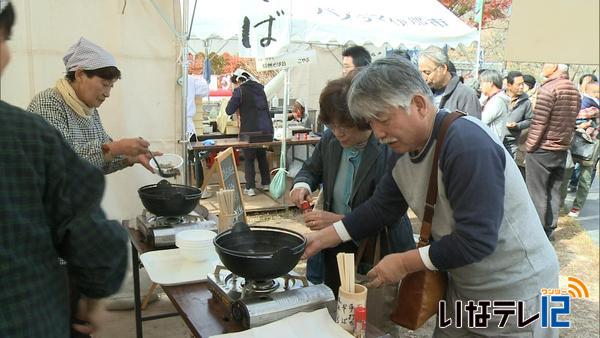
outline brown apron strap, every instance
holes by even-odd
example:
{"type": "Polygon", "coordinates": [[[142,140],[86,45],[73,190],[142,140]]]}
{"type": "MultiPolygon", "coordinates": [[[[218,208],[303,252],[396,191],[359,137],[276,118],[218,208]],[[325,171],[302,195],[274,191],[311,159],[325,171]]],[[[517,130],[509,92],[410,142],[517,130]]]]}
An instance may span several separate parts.
{"type": "MultiPolygon", "coordinates": [[[[376,238],[375,248],[374,249],[373,260],[372,264],[373,266],[377,264],[381,259],[381,232],[379,232],[376,238]]],[[[369,239],[362,240],[358,248],[355,258],[355,268],[357,268],[361,261],[364,255],[369,239]]]]}
{"type": "Polygon", "coordinates": [[[457,111],[447,114],[442,123],[437,138],[436,146],[432,163],[424,212],[421,228],[419,242],[417,247],[422,247],[428,245],[431,237],[431,233],[432,219],[434,214],[434,210],[437,199],[438,185],[437,187],[438,179],[437,181],[439,162],[439,156],[446,132],[451,123],[460,117],[465,115],[464,113],[457,111]]]}

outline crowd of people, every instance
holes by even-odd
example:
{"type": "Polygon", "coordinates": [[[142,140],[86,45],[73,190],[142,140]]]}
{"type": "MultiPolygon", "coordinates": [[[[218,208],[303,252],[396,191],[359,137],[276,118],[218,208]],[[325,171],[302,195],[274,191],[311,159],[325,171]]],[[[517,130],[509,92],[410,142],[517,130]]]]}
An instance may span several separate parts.
{"type": "MultiPolygon", "coordinates": [[[[309,200],[312,191],[322,188],[323,209],[303,214],[306,225],[317,232],[309,234],[305,255],[308,259],[307,276],[313,282],[324,282],[332,288],[338,287],[340,282],[328,280],[330,275],[337,275],[337,268],[331,258],[336,252],[355,252],[362,243],[374,241],[380,232],[390,233],[400,218],[399,239],[406,239],[404,218],[409,207],[421,221],[427,208],[433,208],[432,244],[418,248],[401,240],[384,253],[383,260],[370,262],[369,287],[398,284],[408,273],[424,270],[443,270],[450,276],[446,297],[447,313],[454,313],[454,303],[495,299],[513,299],[523,301],[530,314],[539,311],[540,289],[558,287],[558,261],[551,243],[556,228],[561,200],[560,186],[566,187],[571,175],[566,176],[567,156],[579,164],[581,192],[569,215],[576,217],[589,188],[598,156],[598,83],[593,75],[583,75],[580,90],[568,79],[568,66],[561,64],[543,64],[542,81],[538,86],[533,76],[516,71],[508,71],[505,76],[496,70],[485,70],[479,73],[477,91],[462,82],[445,51],[438,47],[430,47],[420,53],[417,69],[406,57],[393,56],[370,63],[366,49],[355,45],[342,53],[343,77],[329,82],[321,93],[319,122],[327,127],[320,142],[295,178],[291,198],[298,206],[309,200]],[[364,160],[376,152],[391,152],[382,175],[375,169],[376,184],[366,200],[360,200],[360,170],[364,160]],[[460,111],[465,115],[449,127],[437,163],[431,162],[442,122],[451,111],[460,111]],[[583,131],[594,148],[593,156],[583,160],[570,152],[575,130],[583,131]],[[431,165],[439,165],[437,205],[424,205],[431,165]],[[352,63],[352,52],[367,61],[360,65],[352,63]]],[[[493,322],[485,329],[469,327],[464,323],[436,330],[433,336],[505,335],[557,337],[559,331],[536,324],[521,329],[517,322],[510,320],[503,328],[493,322]]]]}

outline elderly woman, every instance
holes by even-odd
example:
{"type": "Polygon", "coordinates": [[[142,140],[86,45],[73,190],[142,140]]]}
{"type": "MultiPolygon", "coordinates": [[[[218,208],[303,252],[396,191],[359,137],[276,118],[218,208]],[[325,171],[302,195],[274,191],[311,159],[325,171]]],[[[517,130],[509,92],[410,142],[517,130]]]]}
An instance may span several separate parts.
{"type": "MultiPolygon", "coordinates": [[[[322,211],[315,210],[305,213],[304,220],[307,226],[314,230],[330,227],[360,205],[370,198],[383,174],[391,151],[386,145],[380,143],[365,122],[355,121],[351,118],[347,103],[346,95],[351,83],[351,77],[346,77],[330,81],[322,91],[319,100],[320,108],[319,121],[327,125],[328,129],[316,146],[312,155],[305,163],[294,179],[294,184],[291,194],[291,201],[298,206],[309,198],[310,194],[322,184],[322,191],[324,203],[322,211]]],[[[323,256],[309,259],[307,266],[307,277],[314,283],[324,282],[337,294],[340,282],[336,259],[337,252],[357,253],[358,247],[354,242],[346,242],[334,248],[323,250],[323,256]]],[[[410,222],[405,214],[381,231],[382,254],[404,251],[415,247],[410,222]]],[[[377,235],[367,240],[373,243],[377,235]]]]}
{"type": "Polygon", "coordinates": [[[149,165],[149,142],[141,138],[131,138],[114,141],[103,128],[97,108],[109,97],[114,84],[121,76],[121,72],[116,66],[116,62],[113,56],[103,49],[82,37],[79,41],[72,46],[63,58],[66,70],[66,76],[58,80],[55,87],[47,89],[37,94],[30,103],[28,110],[41,115],[61,133],[77,154],[84,158],[107,174],[140,163],[153,173],[153,169],[149,165]]]}
{"type": "Polygon", "coordinates": [[[291,108],[290,113],[288,113],[288,120],[304,127],[308,129],[313,129],[313,122],[307,113],[305,104],[302,99],[296,99],[294,103],[291,108]]]}

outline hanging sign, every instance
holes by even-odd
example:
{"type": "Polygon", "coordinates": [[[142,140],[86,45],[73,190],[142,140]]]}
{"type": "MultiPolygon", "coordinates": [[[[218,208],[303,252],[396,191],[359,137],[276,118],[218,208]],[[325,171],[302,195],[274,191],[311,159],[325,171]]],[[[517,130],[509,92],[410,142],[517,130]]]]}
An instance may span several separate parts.
{"type": "Polygon", "coordinates": [[[274,57],[260,58],[256,58],[256,67],[257,71],[275,70],[280,69],[302,65],[311,64],[315,62],[316,58],[316,54],[315,50],[301,51],[303,52],[289,53],[274,57]]]}

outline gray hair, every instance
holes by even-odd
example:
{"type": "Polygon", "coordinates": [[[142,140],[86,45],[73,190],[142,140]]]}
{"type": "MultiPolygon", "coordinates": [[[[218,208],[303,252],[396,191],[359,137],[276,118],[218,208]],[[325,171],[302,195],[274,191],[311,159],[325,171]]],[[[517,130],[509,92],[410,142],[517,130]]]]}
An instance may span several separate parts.
{"type": "Polygon", "coordinates": [[[449,58],[447,54],[442,48],[435,46],[431,46],[426,49],[420,52],[420,57],[425,57],[431,60],[439,66],[440,65],[444,65],[448,66],[449,64],[449,58]]]}
{"type": "Polygon", "coordinates": [[[557,64],[558,71],[564,74],[568,74],[569,70],[569,66],[565,64],[557,64]]]}
{"type": "Polygon", "coordinates": [[[412,99],[415,94],[420,94],[426,96],[430,102],[433,102],[431,90],[427,85],[418,71],[411,62],[402,58],[392,57],[388,57],[376,61],[357,74],[353,81],[348,93],[348,104],[351,116],[356,120],[364,119],[368,120],[373,119],[377,119],[381,116],[380,114],[392,108],[399,107],[405,109],[409,106],[412,99]]]}
{"type": "Polygon", "coordinates": [[[492,82],[496,87],[500,89],[502,88],[503,80],[501,75],[498,71],[494,70],[485,70],[480,74],[479,81],[482,82],[492,82]]]}

